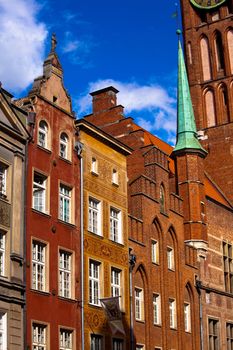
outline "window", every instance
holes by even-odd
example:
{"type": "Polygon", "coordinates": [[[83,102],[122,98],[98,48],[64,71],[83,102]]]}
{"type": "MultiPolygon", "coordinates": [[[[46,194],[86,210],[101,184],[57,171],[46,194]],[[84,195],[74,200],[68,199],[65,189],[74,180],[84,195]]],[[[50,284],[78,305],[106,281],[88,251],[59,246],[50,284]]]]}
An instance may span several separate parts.
{"type": "Polygon", "coordinates": [[[92,158],[91,165],[91,172],[95,174],[98,174],[98,163],[96,159],[97,158],[92,158]]]}
{"type": "Polygon", "coordinates": [[[124,343],[122,339],[119,339],[113,338],[113,350],[123,350],[123,347],[124,343]]]}
{"type": "Polygon", "coordinates": [[[216,58],[217,70],[218,72],[223,71],[225,70],[224,53],[223,47],[222,40],[220,32],[216,32],[215,37],[215,42],[214,40],[215,48],[215,54],[216,58]]]}
{"type": "Polygon", "coordinates": [[[101,233],[101,202],[93,198],[89,197],[89,215],[88,230],[93,233],[100,235],[101,233]]]}
{"type": "Polygon", "coordinates": [[[173,248],[169,247],[167,247],[167,257],[168,269],[173,270],[174,270],[174,252],[173,248]]]}
{"type": "Polygon", "coordinates": [[[185,332],[191,332],[191,319],[190,304],[188,303],[184,303],[184,324],[185,332]]]}
{"type": "MultiPolygon", "coordinates": [[[[114,268],[112,268],[111,271],[111,295],[114,297],[121,297],[121,270],[114,268]]],[[[119,298],[119,302],[121,305],[121,298],[119,298]]]]}
{"type": "Polygon", "coordinates": [[[68,136],[64,133],[62,133],[60,137],[60,156],[65,159],[68,159],[68,136]]]}
{"type": "Polygon", "coordinates": [[[46,192],[47,178],[43,175],[36,172],[34,173],[33,190],[33,208],[37,210],[42,212],[46,212],[46,192]]]}
{"type": "Polygon", "coordinates": [[[226,323],[226,329],[227,345],[227,350],[232,350],[233,348],[233,323],[226,323]]]}
{"type": "Polygon", "coordinates": [[[59,253],[59,295],[66,298],[71,298],[71,268],[72,268],[71,264],[72,254],[69,252],[65,252],[67,251],[60,250],[59,253]]]}
{"type": "Polygon", "coordinates": [[[6,234],[2,231],[0,229],[0,274],[1,276],[5,275],[5,255],[6,245],[5,240],[6,234]]]}
{"type": "Polygon", "coordinates": [[[39,124],[38,139],[38,145],[44,148],[48,148],[48,126],[46,122],[42,120],[39,124]]]}
{"type": "Polygon", "coordinates": [[[73,345],[73,331],[65,329],[60,329],[60,345],[59,350],[72,350],[73,348],[72,343],[73,345]]]}
{"type": "Polygon", "coordinates": [[[47,350],[47,328],[45,325],[33,323],[32,329],[33,328],[32,334],[33,340],[32,349],[35,350],[47,350]]]}
{"type": "Polygon", "coordinates": [[[154,325],[160,325],[161,323],[161,302],[160,295],[158,294],[153,294],[153,315],[154,325]]]}
{"type": "Polygon", "coordinates": [[[176,328],[176,301],[173,299],[169,299],[169,306],[170,322],[170,328],[176,328]]]}
{"type": "Polygon", "coordinates": [[[162,184],[160,187],[160,211],[161,213],[165,213],[166,212],[165,203],[165,192],[164,187],[162,184]]]}
{"type": "Polygon", "coordinates": [[[43,243],[37,241],[33,241],[32,244],[32,288],[41,291],[45,291],[46,289],[46,245],[43,243]]]}
{"type": "Polygon", "coordinates": [[[144,345],[142,345],[136,344],[136,350],[144,350],[144,345]]]}
{"type": "Polygon", "coordinates": [[[118,185],[118,173],[116,169],[113,169],[112,174],[112,183],[118,185]]]}
{"type": "Polygon", "coordinates": [[[7,349],[7,314],[5,313],[0,313],[0,350],[4,350],[7,349]]]}
{"type": "Polygon", "coordinates": [[[0,164],[0,196],[6,196],[7,184],[7,166],[5,164],[1,163],[0,164]]]}
{"type": "Polygon", "coordinates": [[[152,239],[151,246],[151,254],[152,262],[158,264],[159,262],[159,249],[158,242],[153,240],[152,239]]]}
{"type": "Polygon", "coordinates": [[[223,242],[223,256],[224,272],[225,290],[228,292],[233,293],[233,259],[232,244],[231,244],[227,242],[223,242]]]}
{"type": "Polygon", "coordinates": [[[93,261],[91,260],[89,264],[89,303],[95,305],[100,305],[100,300],[99,302],[100,296],[100,263],[95,261],[93,261]]]}
{"type": "Polygon", "coordinates": [[[59,218],[64,221],[70,223],[71,221],[71,194],[72,190],[68,187],[62,184],[60,184],[59,194],[60,202],[60,211],[59,218]]]}
{"type": "Polygon", "coordinates": [[[91,350],[103,350],[103,337],[100,335],[95,334],[91,334],[91,350]]]}
{"type": "Polygon", "coordinates": [[[219,339],[218,324],[218,320],[209,318],[208,321],[209,340],[209,350],[219,350],[219,339]]]}
{"type": "Polygon", "coordinates": [[[135,316],[136,320],[143,320],[144,316],[144,303],[143,290],[139,288],[135,288],[135,316]]]}
{"type": "Polygon", "coordinates": [[[122,240],[121,235],[121,211],[117,209],[111,207],[110,210],[110,238],[115,242],[121,243],[122,240]]]}

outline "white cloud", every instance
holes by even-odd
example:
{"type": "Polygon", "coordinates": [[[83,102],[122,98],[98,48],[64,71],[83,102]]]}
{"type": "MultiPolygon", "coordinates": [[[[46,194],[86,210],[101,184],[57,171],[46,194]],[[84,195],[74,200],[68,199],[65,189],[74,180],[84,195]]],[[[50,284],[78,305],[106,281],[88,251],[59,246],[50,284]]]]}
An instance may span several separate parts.
{"type": "Polygon", "coordinates": [[[44,23],[38,21],[37,16],[40,9],[38,3],[34,0],[0,0],[0,29],[0,79],[3,84],[3,87],[12,91],[17,92],[21,91],[27,87],[33,80],[36,77],[42,73],[42,67],[44,51],[44,47],[47,31],[44,23]]]}
{"type": "MultiPolygon", "coordinates": [[[[118,103],[124,105],[126,114],[131,113],[137,123],[146,129],[152,132],[164,130],[167,134],[167,141],[172,142],[174,141],[174,137],[176,130],[176,96],[170,96],[166,90],[162,87],[154,84],[140,85],[135,82],[126,83],[109,79],[105,80],[100,80],[89,84],[88,92],[92,92],[111,85],[119,90],[118,99],[118,103]],[[136,118],[133,114],[135,112],[136,118]]],[[[78,98],[75,104],[77,107],[79,114],[90,113],[91,111],[91,98],[88,93],[78,98]]]]}

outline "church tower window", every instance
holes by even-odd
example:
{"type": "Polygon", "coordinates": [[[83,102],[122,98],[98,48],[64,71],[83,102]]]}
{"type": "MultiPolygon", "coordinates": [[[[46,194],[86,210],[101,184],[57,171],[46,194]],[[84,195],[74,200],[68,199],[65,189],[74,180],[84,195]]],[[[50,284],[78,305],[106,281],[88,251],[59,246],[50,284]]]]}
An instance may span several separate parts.
{"type": "Polygon", "coordinates": [[[215,126],[216,124],[216,118],[215,107],[215,103],[214,94],[212,90],[208,89],[205,93],[205,99],[206,115],[207,127],[215,126]]]}
{"type": "Polygon", "coordinates": [[[209,45],[207,37],[203,36],[201,39],[200,43],[201,51],[202,69],[203,75],[203,80],[206,81],[211,79],[211,71],[210,60],[209,49],[209,45]]]}

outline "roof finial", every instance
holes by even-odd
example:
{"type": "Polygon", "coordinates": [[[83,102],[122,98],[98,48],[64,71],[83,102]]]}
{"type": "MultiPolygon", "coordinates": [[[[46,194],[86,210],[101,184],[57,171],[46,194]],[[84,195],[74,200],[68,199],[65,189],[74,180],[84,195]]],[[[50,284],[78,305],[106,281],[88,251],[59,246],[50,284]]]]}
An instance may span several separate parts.
{"type": "Polygon", "coordinates": [[[56,48],[57,43],[56,36],[56,35],[57,34],[53,33],[51,39],[51,52],[54,52],[56,48]]]}

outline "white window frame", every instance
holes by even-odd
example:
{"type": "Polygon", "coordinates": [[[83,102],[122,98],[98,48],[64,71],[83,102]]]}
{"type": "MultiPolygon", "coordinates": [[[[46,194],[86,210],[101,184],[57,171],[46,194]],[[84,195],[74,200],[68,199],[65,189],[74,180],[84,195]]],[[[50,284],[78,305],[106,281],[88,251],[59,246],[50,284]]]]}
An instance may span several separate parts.
{"type": "Polygon", "coordinates": [[[73,350],[73,330],[68,329],[61,327],[59,331],[60,338],[59,339],[59,350],[73,350]]]}
{"type": "Polygon", "coordinates": [[[104,349],[103,344],[103,336],[99,334],[91,334],[90,337],[90,349],[93,350],[102,350],[104,349]]]}
{"type": "Polygon", "coordinates": [[[118,269],[114,267],[112,267],[111,270],[111,296],[115,297],[119,297],[119,302],[120,308],[122,305],[121,301],[122,297],[121,293],[122,287],[121,288],[122,279],[122,270],[118,269]]]}
{"type": "Polygon", "coordinates": [[[3,349],[7,349],[7,313],[5,312],[0,312],[0,349],[5,350],[3,349]]]}
{"type": "Polygon", "coordinates": [[[72,296],[72,253],[61,249],[59,251],[59,295],[65,298],[71,298],[72,296]]]}
{"type": "Polygon", "coordinates": [[[189,332],[190,334],[191,330],[191,308],[190,303],[186,302],[184,302],[184,324],[185,332],[189,332]]]}
{"type": "Polygon", "coordinates": [[[92,157],[91,164],[91,172],[95,174],[98,174],[98,162],[96,158],[94,157],[92,157]]]}
{"type": "Polygon", "coordinates": [[[160,294],[156,293],[154,293],[153,296],[153,319],[154,325],[161,325],[161,301],[160,294]]]}
{"type": "Polygon", "coordinates": [[[121,216],[122,216],[121,210],[118,209],[111,206],[110,209],[110,239],[115,242],[120,243],[122,243],[122,220],[121,216]]]}
{"type": "Polygon", "coordinates": [[[59,190],[59,219],[65,222],[70,223],[71,223],[72,209],[72,190],[69,186],[63,185],[65,184],[60,183],[59,190]]]}
{"type": "Polygon", "coordinates": [[[46,275],[47,255],[46,257],[47,251],[47,245],[43,242],[41,242],[33,238],[32,243],[32,288],[39,291],[46,291],[47,286],[46,285],[46,275]]]}
{"type": "Polygon", "coordinates": [[[44,175],[36,171],[34,171],[33,184],[33,208],[38,211],[46,213],[46,209],[47,183],[47,177],[44,175]],[[35,181],[35,176],[39,176],[42,181],[35,181]]]}
{"type": "Polygon", "coordinates": [[[3,195],[1,196],[6,196],[7,194],[7,170],[8,166],[1,162],[0,163],[0,196],[3,195]]]}
{"type": "Polygon", "coordinates": [[[39,121],[38,134],[38,145],[46,149],[48,148],[48,125],[46,121],[42,120],[39,121]],[[42,139],[39,137],[42,136],[42,139]],[[42,126],[43,124],[43,128],[42,126]]]}
{"type": "Polygon", "coordinates": [[[97,199],[90,196],[88,200],[88,231],[89,231],[98,235],[101,235],[101,201],[100,201],[97,199]]]}
{"type": "Polygon", "coordinates": [[[171,329],[175,329],[177,324],[176,317],[176,300],[171,298],[169,300],[169,313],[170,323],[170,327],[171,329]]]}
{"type": "Polygon", "coordinates": [[[4,276],[6,272],[5,270],[5,266],[6,250],[6,232],[5,232],[2,230],[0,230],[0,276],[4,276]]]}
{"type": "Polygon", "coordinates": [[[151,243],[151,255],[152,263],[158,264],[159,262],[159,245],[158,241],[154,240],[152,240],[151,243]]]}
{"type": "Polygon", "coordinates": [[[66,133],[62,132],[60,136],[59,153],[60,157],[64,159],[68,159],[68,155],[69,139],[66,133]]]}
{"type": "Polygon", "coordinates": [[[32,346],[33,350],[47,350],[48,348],[47,339],[48,339],[47,335],[48,329],[47,325],[34,322],[32,325],[32,346]]]}
{"type": "Polygon", "coordinates": [[[144,293],[142,288],[135,287],[135,319],[140,321],[144,320],[144,293]]]}
{"type": "Polygon", "coordinates": [[[113,169],[112,172],[112,183],[116,185],[118,185],[119,184],[118,179],[119,181],[118,176],[118,171],[115,169],[113,169]]]}
{"type": "Polygon", "coordinates": [[[93,305],[100,306],[100,280],[101,264],[100,262],[93,260],[89,260],[89,303],[93,305]]]}
{"type": "Polygon", "coordinates": [[[174,266],[175,266],[174,263],[174,250],[173,248],[168,246],[167,249],[167,265],[169,270],[173,270],[175,269],[174,266]]]}
{"type": "Polygon", "coordinates": [[[113,338],[112,341],[112,349],[115,350],[123,350],[124,348],[124,340],[119,338],[113,338]]]}

